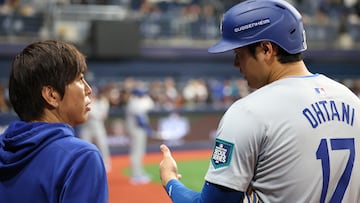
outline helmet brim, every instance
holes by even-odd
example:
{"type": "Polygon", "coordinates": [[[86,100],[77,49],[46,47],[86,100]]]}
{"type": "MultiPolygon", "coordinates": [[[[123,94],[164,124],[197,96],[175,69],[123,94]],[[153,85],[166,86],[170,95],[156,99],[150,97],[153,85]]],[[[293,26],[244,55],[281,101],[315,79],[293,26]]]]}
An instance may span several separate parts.
{"type": "Polygon", "coordinates": [[[233,50],[239,47],[243,46],[244,45],[237,43],[239,42],[230,41],[222,39],[219,42],[212,46],[213,47],[208,48],[208,52],[211,53],[221,53],[233,50]]]}

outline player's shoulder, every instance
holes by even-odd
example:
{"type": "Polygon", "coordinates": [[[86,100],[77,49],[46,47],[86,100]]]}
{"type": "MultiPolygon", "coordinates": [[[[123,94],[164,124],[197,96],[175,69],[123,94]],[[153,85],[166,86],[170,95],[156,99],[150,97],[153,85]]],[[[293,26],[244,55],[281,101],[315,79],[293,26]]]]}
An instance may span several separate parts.
{"type": "Polygon", "coordinates": [[[254,91],[248,95],[236,101],[233,105],[239,107],[244,107],[249,106],[257,108],[266,107],[266,108],[270,105],[279,106],[280,103],[286,103],[288,98],[292,98],[303,97],[307,96],[308,92],[314,91],[314,88],[317,88],[319,84],[334,89],[340,88],[344,88],[343,85],[321,74],[314,74],[309,76],[293,77],[286,78],[275,81],[258,89],[254,91]]]}
{"type": "Polygon", "coordinates": [[[278,94],[278,92],[273,90],[275,87],[271,85],[267,85],[259,89],[255,90],[248,95],[239,99],[234,102],[233,106],[238,106],[255,105],[253,104],[260,105],[266,105],[269,100],[269,99],[273,98],[272,95],[277,94],[278,94]]]}

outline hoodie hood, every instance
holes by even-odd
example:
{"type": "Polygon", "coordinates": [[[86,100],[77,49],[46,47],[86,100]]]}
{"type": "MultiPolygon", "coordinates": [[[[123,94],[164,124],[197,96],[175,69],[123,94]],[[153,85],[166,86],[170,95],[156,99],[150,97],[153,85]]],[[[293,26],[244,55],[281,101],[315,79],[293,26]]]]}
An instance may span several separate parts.
{"type": "Polygon", "coordinates": [[[53,123],[37,122],[29,123],[21,121],[13,121],[8,127],[4,133],[0,135],[0,180],[8,179],[14,176],[20,172],[32,159],[35,156],[45,147],[50,143],[56,140],[60,139],[64,137],[74,136],[74,129],[69,125],[61,123],[53,123]]]}

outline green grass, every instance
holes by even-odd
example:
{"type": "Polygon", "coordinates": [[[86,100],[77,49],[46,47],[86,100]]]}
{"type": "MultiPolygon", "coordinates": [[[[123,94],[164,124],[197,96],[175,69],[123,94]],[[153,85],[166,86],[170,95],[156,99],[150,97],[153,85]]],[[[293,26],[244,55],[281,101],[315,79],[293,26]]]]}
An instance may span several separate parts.
{"type": "MultiPolygon", "coordinates": [[[[202,159],[198,160],[184,161],[177,162],[179,172],[182,176],[181,182],[187,186],[187,187],[196,191],[201,191],[204,181],[204,177],[209,165],[209,159],[202,159]]],[[[145,170],[149,173],[152,178],[152,181],[161,184],[161,182],[159,176],[159,164],[157,163],[155,164],[150,164],[145,166],[145,170]]],[[[128,168],[123,171],[123,172],[126,176],[130,174],[130,169],[128,168]]]]}

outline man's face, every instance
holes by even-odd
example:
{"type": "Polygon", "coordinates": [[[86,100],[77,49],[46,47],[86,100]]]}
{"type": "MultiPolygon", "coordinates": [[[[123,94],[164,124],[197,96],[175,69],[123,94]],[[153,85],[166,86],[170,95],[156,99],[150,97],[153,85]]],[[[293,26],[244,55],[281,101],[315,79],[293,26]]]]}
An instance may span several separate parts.
{"type": "Polygon", "coordinates": [[[91,103],[91,92],[92,92],[91,88],[85,80],[83,74],[78,77],[71,83],[66,86],[65,93],[63,99],[59,101],[59,105],[58,112],[64,122],[69,124],[73,126],[83,123],[88,119],[88,113],[90,110],[89,104],[91,103]]]}
{"type": "Polygon", "coordinates": [[[261,48],[259,47],[256,48],[255,58],[251,55],[247,47],[240,47],[242,48],[238,48],[234,49],[235,57],[234,61],[234,65],[235,67],[240,69],[240,72],[248,82],[248,86],[252,88],[257,89],[267,84],[268,84],[269,74],[266,64],[263,60],[263,53],[261,48]]]}

